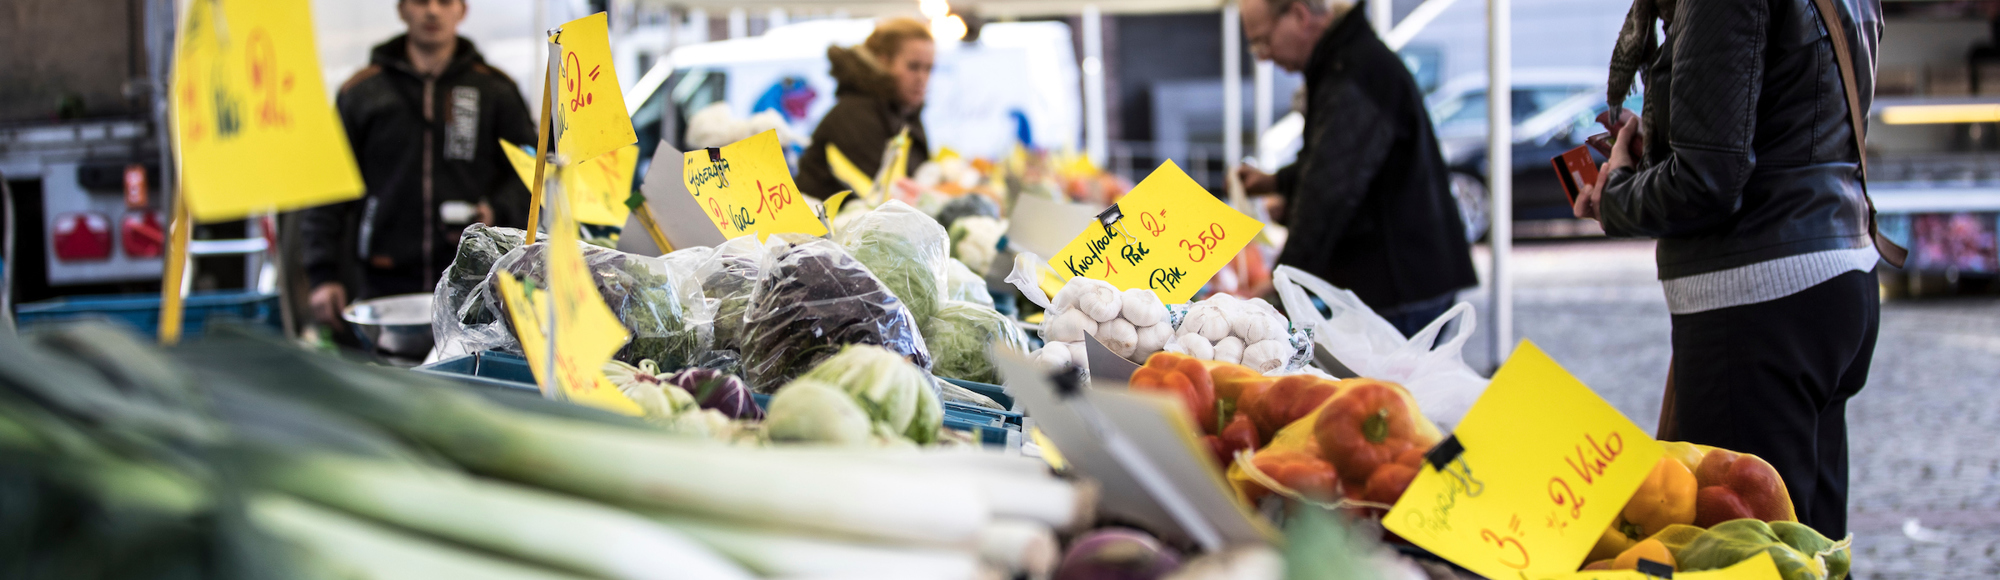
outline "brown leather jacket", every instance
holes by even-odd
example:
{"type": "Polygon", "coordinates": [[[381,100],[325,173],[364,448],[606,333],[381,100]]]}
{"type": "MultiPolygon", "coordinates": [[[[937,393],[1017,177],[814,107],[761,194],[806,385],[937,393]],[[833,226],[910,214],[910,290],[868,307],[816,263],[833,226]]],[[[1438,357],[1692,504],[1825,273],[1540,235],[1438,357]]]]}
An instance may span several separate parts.
{"type": "Polygon", "coordinates": [[[896,103],[895,79],[862,48],[828,47],[828,57],[832,67],[831,74],[838,82],[835,105],[821,120],[812,135],[812,142],[800,159],[796,182],[803,193],[822,199],[850,188],[833,175],[826,152],[827,144],[833,144],[861,171],[872,176],[881,168],[887,143],[907,127],[910,132],[911,145],[906,171],[914,171],[928,159],[929,147],[921,117],[921,106],[906,110],[896,103]]]}

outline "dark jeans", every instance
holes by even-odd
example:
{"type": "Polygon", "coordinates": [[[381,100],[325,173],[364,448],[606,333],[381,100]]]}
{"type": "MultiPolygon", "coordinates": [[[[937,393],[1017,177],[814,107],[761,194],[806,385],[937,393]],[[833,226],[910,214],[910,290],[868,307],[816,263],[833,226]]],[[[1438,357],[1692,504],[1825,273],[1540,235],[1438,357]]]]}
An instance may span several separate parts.
{"type": "Polygon", "coordinates": [[[1879,330],[1880,301],[1875,273],[1854,271],[1779,300],[1671,317],[1675,388],[1674,413],[1680,436],[1686,441],[1754,454],[1771,463],[1783,478],[1801,522],[1836,540],[1847,534],[1848,444],[1845,411],[1848,400],[1864,388],[1879,330]]]}
{"type": "MultiPolygon", "coordinates": [[[[1411,337],[1442,315],[1455,304],[1450,300],[1443,300],[1435,306],[1428,306],[1383,316],[1386,320],[1406,337],[1411,337]]],[[[1440,337],[1449,335],[1448,329],[1439,333],[1440,337]]]]}

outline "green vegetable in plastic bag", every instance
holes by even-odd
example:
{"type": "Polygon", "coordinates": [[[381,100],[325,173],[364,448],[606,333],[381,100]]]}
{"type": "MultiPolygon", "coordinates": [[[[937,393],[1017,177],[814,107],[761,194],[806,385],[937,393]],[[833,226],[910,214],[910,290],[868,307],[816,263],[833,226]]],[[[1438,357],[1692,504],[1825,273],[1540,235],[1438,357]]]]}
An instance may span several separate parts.
{"type": "Polygon", "coordinates": [[[883,431],[898,434],[918,443],[926,444],[935,442],[942,424],[943,412],[935,379],[922,369],[906,361],[902,355],[877,346],[857,344],[850,345],[778,392],[767,417],[776,414],[776,398],[801,381],[817,381],[832,385],[849,394],[883,431]]]}
{"type": "Polygon", "coordinates": [[[949,300],[974,303],[990,308],[994,307],[994,301],[984,278],[962,262],[956,259],[946,261],[947,296],[949,300]]]}
{"type": "Polygon", "coordinates": [[[1031,350],[1024,332],[1008,317],[987,306],[954,300],[945,302],[937,314],[923,323],[923,332],[933,358],[933,372],[939,376],[994,385],[1001,382],[998,370],[990,357],[988,346],[997,343],[1026,354],[1031,350]]]}
{"type": "Polygon", "coordinates": [[[1696,571],[1722,569],[1746,560],[1761,552],[1769,553],[1784,580],[1840,580],[1828,575],[1828,565],[1815,554],[1803,552],[1781,540],[1771,526],[1763,521],[1747,518],[1728,521],[1714,526],[1683,548],[1676,556],[1680,571],[1696,571]]]}
{"type": "Polygon", "coordinates": [[[933,316],[945,293],[945,270],[950,242],[945,229],[929,216],[899,201],[892,201],[866,213],[845,229],[838,232],[837,240],[856,259],[866,266],[920,320],[933,316]]]}
{"type": "MultiPolygon", "coordinates": [[[[703,296],[699,283],[688,273],[669,268],[662,260],[586,245],[578,244],[598,292],[622,325],[630,331],[631,339],[613,358],[630,363],[651,359],[664,369],[682,369],[708,350],[712,312],[703,296]]],[[[546,284],[546,243],[539,243],[514,249],[497,261],[486,283],[488,288],[498,287],[493,276],[504,272],[539,285],[546,284]]],[[[495,294],[493,308],[504,314],[505,304],[495,294]]],[[[520,348],[517,341],[507,346],[516,353],[520,348]]],[[[504,316],[497,316],[511,328],[511,320],[504,316]]]]}
{"type": "Polygon", "coordinates": [[[872,418],[848,394],[837,387],[817,380],[801,379],[789,384],[772,397],[764,425],[768,436],[775,442],[816,443],[853,446],[866,445],[874,432],[872,418]]]}
{"type": "Polygon", "coordinates": [[[1846,539],[1837,542],[1828,538],[1806,525],[1789,521],[1769,522],[1776,536],[1782,541],[1805,554],[1822,558],[1827,572],[1826,576],[1827,580],[1843,580],[1848,576],[1851,565],[1851,541],[1846,539]]]}

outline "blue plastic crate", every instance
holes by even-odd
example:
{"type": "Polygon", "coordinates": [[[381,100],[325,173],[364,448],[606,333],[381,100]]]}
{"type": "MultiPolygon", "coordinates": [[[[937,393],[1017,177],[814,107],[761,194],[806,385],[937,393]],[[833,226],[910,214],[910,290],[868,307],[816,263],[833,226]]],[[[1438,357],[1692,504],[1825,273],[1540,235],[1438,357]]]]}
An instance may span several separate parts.
{"type": "Polygon", "coordinates": [[[540,392],[530,369],[523,358],[496,351],[487,351],[452,358],[417,367],[416,371],[435,375],[469,384],[506,390],[520,390],[538,393],[540,392]]]}
{"type": "MultiPolygon", "coordinates": [[[[20,305],[16,309],[16,324],[24,330],[36,326],[84,320],[102,320],[126,326],[146,335],[157,335],[160,317],[161,295],[153,294],[90,295],[66,297],[20,305]]],[[[248,291],[195,292],[183,301],[183,336],[188,338],[199,337],[209,324],[226,320],[282,331],[279,296],[248,291]]]]}

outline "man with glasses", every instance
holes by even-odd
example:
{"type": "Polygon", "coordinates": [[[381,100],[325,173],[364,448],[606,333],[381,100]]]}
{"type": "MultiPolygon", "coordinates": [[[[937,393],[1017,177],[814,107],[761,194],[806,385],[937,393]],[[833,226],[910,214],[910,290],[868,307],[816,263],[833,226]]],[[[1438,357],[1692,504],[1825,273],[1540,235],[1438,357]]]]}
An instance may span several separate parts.
{"type": "Polygon", "coordinates": [[[1246,164],[1237,170],[1248,193],[1277,193],[1290,234],[1277,262],[1294,266],[1351,291],[1408,336],[1419,330],[1451,307],[1459,290],[1477,285],[1466,236],[1421,91],[1400,58],[1381,41],[1357,4],[1336,0],[1241,0],[1242,24],[1254,54],[1290,71],[1304,73],[1305,141],[1295,163],[1269,175],[1246,164]]]}

